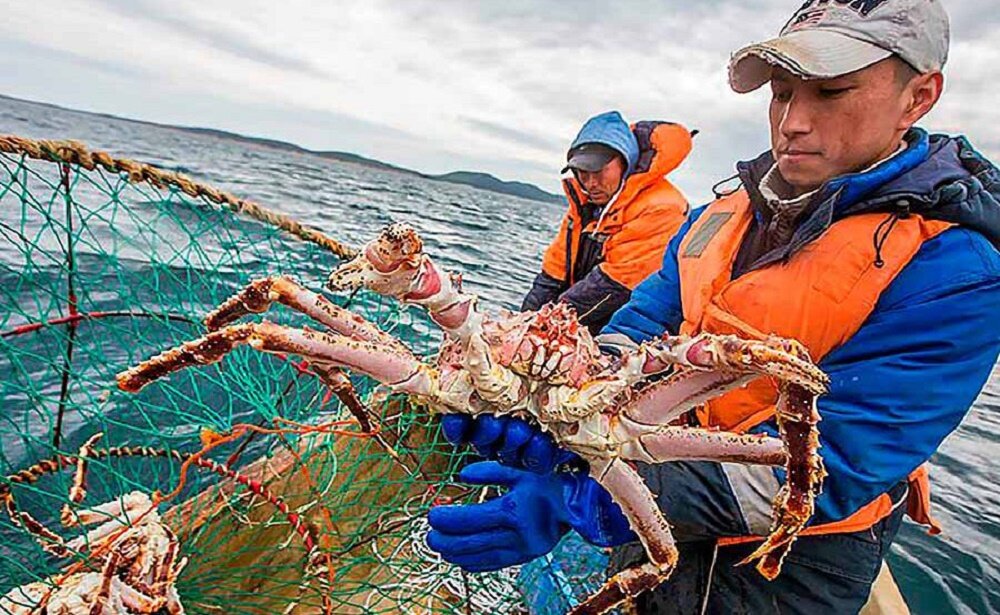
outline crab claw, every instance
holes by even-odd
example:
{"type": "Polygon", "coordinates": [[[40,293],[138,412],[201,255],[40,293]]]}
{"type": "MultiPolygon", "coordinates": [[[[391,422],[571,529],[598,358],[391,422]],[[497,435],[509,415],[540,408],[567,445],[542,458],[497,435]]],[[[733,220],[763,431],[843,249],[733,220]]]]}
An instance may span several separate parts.
{"type": "Polygon", "coordinates": [[[413,279],[419,272],[423,254],[422,240],[413,228],[405,224],[397,223],[388,226],[373,240],[364,246],[359,255],[347,263],[335,269],[328,278],[327,285],[333,290],[355,289],[365,287],[381,294],[392,296],[404,296],[410,289],[413,279]]]}

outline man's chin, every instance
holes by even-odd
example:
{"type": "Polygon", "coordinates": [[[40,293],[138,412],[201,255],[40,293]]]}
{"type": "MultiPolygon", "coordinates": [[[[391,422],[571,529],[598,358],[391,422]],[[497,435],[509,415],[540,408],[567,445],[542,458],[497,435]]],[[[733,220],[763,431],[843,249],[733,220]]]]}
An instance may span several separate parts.
{"type": "Polygon", "coordinates": [[[797,194],[803,194],[819,188],[823,183],[829,179],[828,174],[814,168],[809,168],[813,165],[788,163],[784,164],[779,163],[779,169],[782,179],[790,186],[794,189],[797,194]]]}

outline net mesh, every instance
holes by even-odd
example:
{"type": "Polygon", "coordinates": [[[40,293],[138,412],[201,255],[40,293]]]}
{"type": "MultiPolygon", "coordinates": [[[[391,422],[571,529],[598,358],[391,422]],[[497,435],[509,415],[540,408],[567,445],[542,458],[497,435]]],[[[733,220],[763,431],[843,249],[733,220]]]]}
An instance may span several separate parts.
{"type": "MultiPolygon", "coordinates": [[[[179,372],[131,396],[116,389],[114,374],[160,351],[205,333],[199,319],[251,280],[265,275],[288,274],[316,292],[339,259],[325,246],[218,205],[218,199],[176,183],[141,181],[134,170],[107,168],[50,152],[39,159],[17,152],[0,153],[0,437],[0,495],[66,540],[92,528],[65,528],[60,521],[60,508],[68,504],[73,515],[96,504],[119,501],[130,492],[174,494],[156,507],[188,561],[175,582],[186,613],[471,613],[562,612],[600,584],[602,555],[570,538],[551,556],[523,568],[472,576],[444,563],[425,546],[426,512],[437,502],[483,497],[450,482],[463,459],[443,439],[428,412],[405,397],[387,397],[365,378],[351,376],[357,392],[381,424],[380,438],[366,437],[350,415],[297,357],[278,357],[240,348],[219,364],[179,372]],[[87,495],[80,504],[69,500],[80,445],[99,432],[86,474],[87,495]],[[206,451],[205,434],[232,434],[206,451]]],[[[95,560],[85,547],[59,556],[8,512],[0,513],[0,612],[30,612],[72,580],[70,574],[94,570],[95,560]]],[[[424,315],[364,291],[350,297],[330,297],[400,338],[419,355],[431,356],[441,337],[424,315]]],[[[283,324],[316,326],[291,310],[275,307],[266,317],[283,324]]]]}

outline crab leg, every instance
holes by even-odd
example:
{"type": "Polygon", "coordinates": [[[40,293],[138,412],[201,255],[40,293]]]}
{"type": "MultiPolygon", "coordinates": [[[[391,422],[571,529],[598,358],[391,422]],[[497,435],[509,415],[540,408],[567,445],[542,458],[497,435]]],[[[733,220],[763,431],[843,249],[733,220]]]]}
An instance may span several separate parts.
{"type": "Polygon", "coordinates": [[[681,460],[695,460],[777,466],[785,465],[788,458],[783,440],[763,435],[742,434],[685,427],[673,427],[665,426],[622,444],[621,455],[628,460],[649,463],[658,463],[681,460]]]}
{"type": "Polygon", "coordinates": [[[739,387],[760,376],[770,376],[780,380],[795,383],[816,394],[825,393],[828,379],[825,374],[805,358],[797,346],[793,347],[783,340],[748,341],[732,336],[702,334],[694,337],[670,336],[642,344],[636,352],[625,356],[615,370],[576,389],[565,387],[560,390],[559,411],[568,419],[583,417],[612,406],[624,406],[619,410],[637,422],[653,425],[664,424],[716,396],[739,387]],[[634,393],[629,389],[651,376],[675,370],[673,374],[634,393]]]}
{"type": "Polygon", "coordinates": [[[163,596],[168,613],[172,615],[183,614],[184,610],[177,594],[175,584],[180,573],[187,564],[187,558],[182,558],[177,562],[179,547],[174,533],[164,526],[169,542],[166,554],[156,568],[160,571],[159,577],[150,584],[151,595],[163,596]]]}
{"type": "Polygon", "coordinates": [[[810,361],[801,346],[778,338],[769,338],[763,341],[747,340],[732,336],[721,336],[710,334],[701,334],[694,337],[667,337],[652,343],[650,354],[650,364],[643,369],[647,373],[659,373],[674,365],[705,370],[730,370],[738,372],[772,376],[782,381],[797,384],[817,394],[825,393],[828,377],[810,361]]]}
{"type": "Polygon", "coordinates": [[[423,250],[422,242],[414,229],[402,224],[393,224],[386,229],[374,240],[368,243],[355,259],[337,268],[329,277],[328,286],[337,290],[365,287],[381,294],[394,297],[404,303],[418,305],[427,309],[430,316],[449,336],[462,344],[464,351],[463,367],[469,372],[476,390],[483,399],[503,410],[510,410],[523,401],[526,393],[522,388],[520,380],[512,371],[494,361],[483,335],[484,316],[476,307],[477,296],[462,292],[459,280],[443,271],[423,250]]]}
{"type": "Polygon", "coordinates": [[[155,526],[159,531],[144,532],[140,535],[133,534],[116,543],[113,550],[121,555],[130,564],[122,576],[127,585],[148,596],[163,596],[167,584],[174,582],[176,576],[173,572],[179,549],[179,544],[175,534],[166,526],[161,524],[158,517],[155,526]]]}
{"type": "Polygon", "coordinates": [[[121,565],[121,553],[112,551],[102,569],[102,583],[98,592],[94,599],[90,615],[117,615],[123,612],[133,611],[140,613],[157,613],[166,603],[168,599],[164,596],[154,597],[150,596],[122,581],[117,577],[117,570],[121,565]]]}
{"type": "Polygon", "coordinates": [[[347,376],[340,368],[325,364],[313,364],[312,369],[324,384],[331,389],[335,395],[354,417],[363,431],[369,433],[373,433],[376,440],[397,464],[408,473],[412,474],[412,469],[404,463],[398,452],[380,433],[376,433],[367,409],[358,398],[351,382],[347,376]]]}
{"type": "MultiPolygon", "coordinates": [[[[88,459],[92,453],[94,444],[102,437],[104,433],[97,433],[90,437],[79,449],[73,480],[69,493],[69,502],[78,504],[86,497],[86,472],[88,459]]],[[[74,514],[68,503],[61,509],[60,520],[66,527],[74,527],[79,520],[74,514]]]]}
{"type": "Polygon", "coordinates": [[[650,562],[620,572],[612,577],[597,591],[570,611],[570,615],[589,615],[605,613],[622,603],[659,584],[671,574],[677,562],[678,554],[669,526],[659,509],[655,500],[639,474],[621,459],[613,459],[604,463],[591,465],[591,474],[612,496],[622,509],[643,545],[650,562]]]}
{"type": "Polygon", "coordinates": [[[329,388],[355,418],[363,431],[371,433],[374,429],[368,411],[358,398],[351,382],[347,376],[340,368],[326,364],[317,363],[311,366],[313,371],[324,385],[329,388]]]}
{"type": "Polygon", "coordinates": [[[682,369],[670,376],[643,389],[633,397],[621,408],[620,413],[635,422],[648,425],[663,425],[675,420],[713,398],[742,386],[757,378],[758,374],[742,374],[729,371],[698,371],[690,369],[682,369]]]}
{"type": "Polygon", "coordinates": [[[97,592],[93,599],[89,615],[102,615],[106,613],[111,614],[116,612],[115,603],[112,596],[112,586],[116,590],[114,597],[121,598],[121,591],[126,586],[116,577],[116,570],[120,564],[120,553],[112,552],[103,566],[101,572],[101,583],[97,592]]]}
{"type": "Polygon", "coordinates": [[[813,514],[815,499],[819,496],[826,473],[819,455],[819,434],[816,426],[820,419],[816,407],[816,396],[797,385],[790,384],[784,386],[779,399],[776,416],[782,438],[787,444],[789,455],[786,480],[775,500],[776,519],[769,535],[762,545],[740,563],[746,563],[759,558],[756,568],[765,578],[772,580],[778,575],[783,560],[797,536],[813,514]]]}
{"type": "MultiPolygon", "coordinates": [[[[339,334],[352,339],[382,344],[404,354],[410,352],[401,342],[362,317],[333,303],[325,297],[305,288],[288,276],[273,276],[254,280],[239,292],[228,299],[205,317],[204,324],[211,331],[215,331],[249,314],[266,312],[275,300],[308,316],[339,334]]],[[[364,431],[369,432],[373,429],[367,411],[357,398],[350,380],[335,365],[313,365],[313,371],[355,417],[364,431]]]]}
{"type": "MultiPolygon", "coordinates": [[[[228,299],[205,317],[204,324],[212,332],[249,314],[266,312],[275,300],[316,320],[336,333],[352,339],[379,343],[400,353],[410,353],[401,342],[362,317],[333,303],[325,297],[305,288],[287,276],[273,276],[254,280],[238,293],[228,299]]],[[[368,411],[358,398],[349,379],[338,367],[326,364],[313,364],[312,370],[354,416],[363,431],[370,432],[374,430],[368,411]]],[[[397,452],[380,436],[375,436],[394,459],[399,460],[397,452]]]]}
{"type": "Polygon", "coordinates": [[[358,315],[335,304],[325,297],[305,288],[287,276],[274,276],[255,280],[238,293],[228,299],[205,317],[204,324],[212,332],[249,314],[266,312],[275,300],[312,318],[340,335],[353,339],[380,343],[400,351],[407,351],[402,342],[381,330],[377,326],[358,315]]]}
{"type": "MultiPolygon", "coordinates": [[[[84,498],[86,494],[85,483],[85,477],[88,458],[90,455],[94,444],[102,437],[103,433],[97,433],[89,438],[79,449],[74,478],[69,493],[69,501],[75,503],[80,503],[84,498]]],[[[68,526],[72,525],[71,520],[68,516],[70,511],[68,505],[65,505],[62,511],[61,521],[68,526]]]]}
{"type": "Polygon", "coordinates": [[[400,392],[437,399],[437,372],[423,364],[410,353],[384,347],[374,342],[354,340],[339,335],[286,327],[265,321],[258,324],[232,325],[162,353],[118,374],[117,378],[119,389],[135,393],[154,380],[187,367],[215,363],[237,346],[245,344],[263,352],[297,354],[315,362],[345,367],[366,374],[400,392]]]}
{"type": "MultiPolygon", "coordinates": [[[[775,578],[792,543],[812,515],[825,473],[818,452],[819,442],[816,382],[813,389],[790,383],[781,383],[775,415],[782,438],[679,427],[662,426],[649,433],[647,425],[632,421],[637,414],[640,419],[652,419],[654,405],[648,405],[646,412],[625,411],[618,418],[618,429],[632,433],[631,438],[622,438],[621,454],[628,459],[652,463],[688,459],[768,465],[785,465],[787,479],[775,498],[774,507],[777,516],[769,536],[757,550],[745,559],[743,563],[758,559],[757,569],[768,579],[775,578]]],[[[666,422],[674,414],[670,412],[662,418],[666,422]]],[[[663,385],[669,387],[669,380],[663,385]]]]}
{"type": "MultiPolygon", "coordinates": [[[[70,551],[64,539],[26,512],[18,510],[13,494],[8,486],[0,484],[0,498],[13,525],[21,528],[38,538],[40,546],[45,551],[59,557],[65,557],[69,555],[70,551]]],[[[35,465],[43,471],[53,471],[61,467],[58,462],[49,461],[35,465]]],[[[97,440],[100,434],[97,434],[89,439],[80,450],[87,449],[97,440]]],[[[76,479],[74,479],[73,488],[77,485],[76,479]]],[[[64,460],[65,465],[72,463],[64,460]]],[[[76,471],[80,471],[79,462],[76,471]]]]}
{"type": "Polygon", "coordinates": [[[65,557],[69,555],[70,551],[62,537],[55,533],[28,513],[18,510],[11,494],[7,493],[4,497],[4,504],[8,515],[14,525],[22,528],[26,531],[40,539],[39,543],[43,550],[58,557],[65,557]]]}
{"type": "Polygon", "coordinates": [[[571,387],[561,387],[554,392],[559,401],[552,405],[549,414],[567,422],[578,420],[604,408],[627,417],[637,423],[648,425],[662,425],[673,421],[711,398],[744,385],[757,377],[757,374],[741,374],[728,371],[698,371],[691,369],[681,369],[665,379],[646,386],[637,392],[629,390],[629,378],[596,379],[588,382],[578,389],[571,387]]]}
{"type": "MultiPolygon", "coordinates": [[[[124,606],[132,611],[140,613],[159,613],[165,606],[169,613],[184,613],[184,607],[180,604],[174,584],[181,570],[188,561],[182,560],[178,566],[174,565],[178,549],[175,535],[168,528],[163,527],[167,534],[162,540],[168,541],[164,552],[159,551],[163,544],[150,544],[143,547],[152,554],[152,561],[145,562],[148,569],[141,571],[141,576],[126,579],[124,583],[116,575],[113,580],[114,590],[124,606]],[[156,574],[157,578],[150,580],[149,574],[156,574]]],[[[114,571],[120,568],[121,551],[115,549],[104,568],[114,571]]]]}

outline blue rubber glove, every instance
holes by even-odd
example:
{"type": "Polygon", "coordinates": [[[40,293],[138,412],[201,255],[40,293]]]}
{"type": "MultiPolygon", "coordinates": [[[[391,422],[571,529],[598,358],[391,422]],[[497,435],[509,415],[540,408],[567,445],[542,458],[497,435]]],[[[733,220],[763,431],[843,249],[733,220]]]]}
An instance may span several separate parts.
{"type": "Polygon", "coordinates": [[[637,539],[620,508],[600,485],[586,474],[574,472],[540,474],[508,467],[495,462],[478,462],[465,467],[458,476],[464,482],[479,485],[495,485],[508,489],[500,497],[478,504],[439,506],[431,509],[428,519],[432,529],[427,538],[427,545],[448,561],[470,572],[492,571],[528,562],[551,551],[571,527],[593,544],[604,547],[621,545],[637,539]]]}
{"type": "Polygon", "coordinates": [[[495,459],[508,466],[527,469],[540,474],[550,473],[557,465],[569,463],[585,466],[577,455],[559,448],[550,435],[521,419],[505,416],[482,415],[474,418],[463,414],[450,414],[442,417],[443,432],[448,441],[457,446],[471,443],[478,454],[488,459],[495,459]]]}

